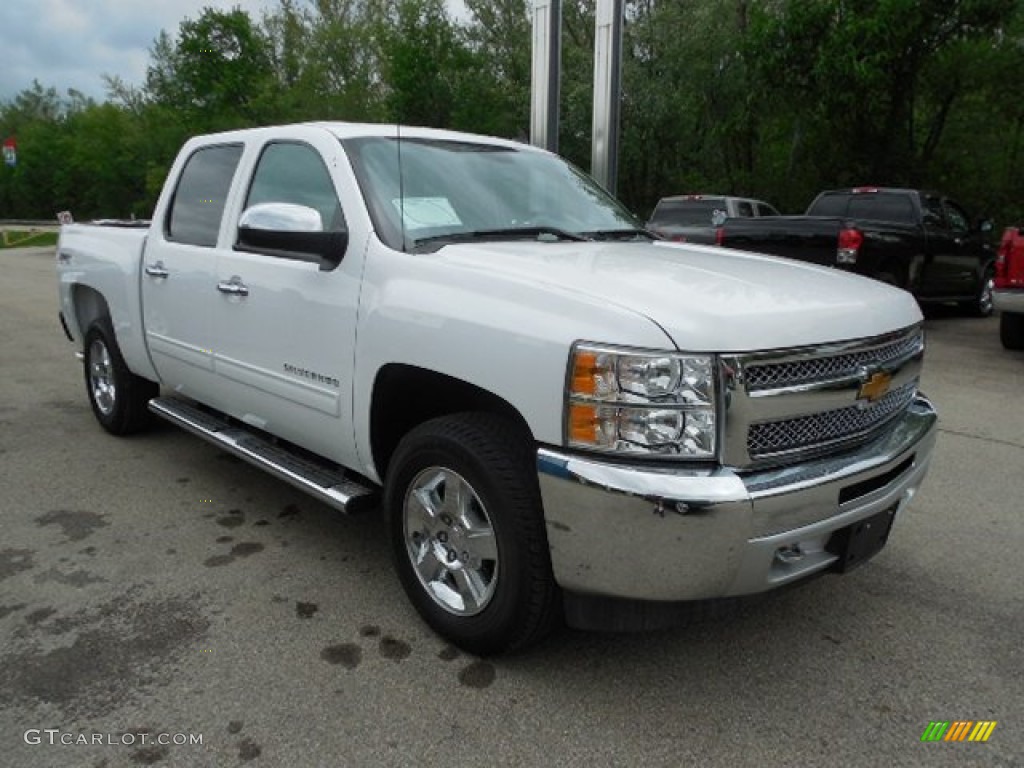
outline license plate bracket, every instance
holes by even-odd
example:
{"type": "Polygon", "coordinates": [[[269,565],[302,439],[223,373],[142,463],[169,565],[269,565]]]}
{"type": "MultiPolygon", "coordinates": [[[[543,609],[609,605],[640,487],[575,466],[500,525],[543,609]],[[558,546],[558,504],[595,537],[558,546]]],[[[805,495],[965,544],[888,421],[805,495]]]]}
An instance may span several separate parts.
{"type": "Polygon", "coordinates": [[[894,505],[833,533],[826,545],[826,550],[838,557],[832,569],[842,574],[852,570],[875,556],[885,545],[888,539],[898,506],[894,505]]]}

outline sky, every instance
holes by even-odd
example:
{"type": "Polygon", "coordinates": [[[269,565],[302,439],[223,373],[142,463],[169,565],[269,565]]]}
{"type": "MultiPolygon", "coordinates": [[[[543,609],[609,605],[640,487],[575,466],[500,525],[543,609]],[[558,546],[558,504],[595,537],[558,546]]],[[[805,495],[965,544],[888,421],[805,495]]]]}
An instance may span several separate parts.
{"type": "MultiPolygon", "coordinates": [[[[277,6],[276,0],[0,0],[0,102],[8,101],[21,91],[31,87],[34,78],[45,87],[54,87],[62,96],[71,87],[101,102],[107,96],[102,75],[120,76],[129,85],[143,84],[153,41],[163,28],[175,36],[182,20],[197,17],[204,6],[226,11],[237,6],[259,20],[263,11],[277,6]]],[[[462,0],[451,0],[452,11],[459,14],[462,0]]]]}

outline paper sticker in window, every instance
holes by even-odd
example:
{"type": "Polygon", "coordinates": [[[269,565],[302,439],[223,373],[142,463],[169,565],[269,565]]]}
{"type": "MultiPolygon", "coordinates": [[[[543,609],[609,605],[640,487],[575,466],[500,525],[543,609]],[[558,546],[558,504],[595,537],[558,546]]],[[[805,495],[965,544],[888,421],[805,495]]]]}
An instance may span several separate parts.
{"type": "Polygon", "coordinates": [[[441,197],[407,197],[404,201],[404,211],[401,199],[392,199],[396,211],[404,212],[404,222],[406,229],[411,230],[440,227],[457,227],[463,225],[461,221],[447,198],[441,197]]]}

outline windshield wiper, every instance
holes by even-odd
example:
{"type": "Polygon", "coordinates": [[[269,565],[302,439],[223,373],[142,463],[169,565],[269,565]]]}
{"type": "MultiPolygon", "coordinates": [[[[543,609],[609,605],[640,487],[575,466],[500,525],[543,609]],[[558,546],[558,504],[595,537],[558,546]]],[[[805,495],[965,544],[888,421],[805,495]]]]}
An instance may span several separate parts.
{"type": "Polygon", "coordinates": [[[580,234],[590,239],[599,240],[631,240],[654,239],[661,239],[659,236],[645,229],[637,228],[625,228],[623,229],[614,229],[590,231],[581,233],[580,234]]]}
{"type": "Polygon", "coordinates": [[[415,239],[412,243],[413,249],[417,250],[424,245],[434,243],[441,245],[453,243],[468,242],[476,240],[494,240],[528,238],[533,239],[546,239],[572,241],[585,241],[591,238],[555,227],[547,226],[532,226],[528,227],[503,228],[457,232],[415,239]]]}

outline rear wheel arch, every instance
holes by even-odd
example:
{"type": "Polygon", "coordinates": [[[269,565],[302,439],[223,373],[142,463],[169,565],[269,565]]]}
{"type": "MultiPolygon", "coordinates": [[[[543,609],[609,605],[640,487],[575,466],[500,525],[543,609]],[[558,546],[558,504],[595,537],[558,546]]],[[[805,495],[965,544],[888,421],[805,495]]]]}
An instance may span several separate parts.
{"type": "Polygon", "coordinates": [[[85,336],[92,325],[102,318],[111,318],[109,306],[103,295],[92,287],[76,283],[71,290],[71,300],[78,331],[78,339],[84,348],[85,336]]]}

